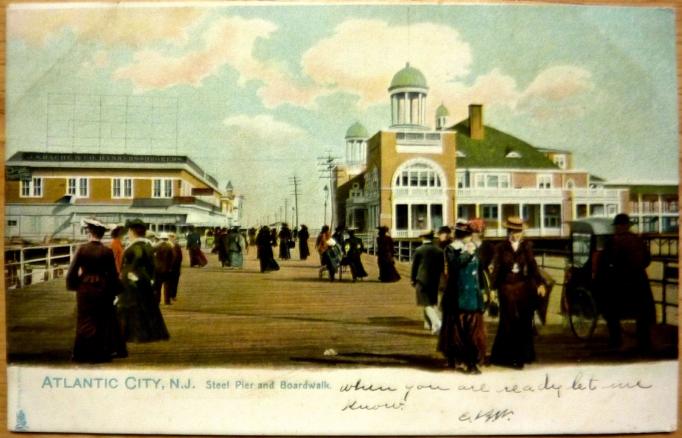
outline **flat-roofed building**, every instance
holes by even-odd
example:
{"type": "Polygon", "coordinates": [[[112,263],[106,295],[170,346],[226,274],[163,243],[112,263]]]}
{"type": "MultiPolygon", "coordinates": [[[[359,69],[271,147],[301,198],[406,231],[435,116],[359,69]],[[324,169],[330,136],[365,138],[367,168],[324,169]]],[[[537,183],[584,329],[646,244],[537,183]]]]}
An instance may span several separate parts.
{"type": "Polygon", "coordinates": [[[139,218],[149,224],[152,230],[168,230],[188,225],[205,226],[231,226],[235,220],[235,196],[232,190],[220,191],[218,182],[187,156],[177,155],[144,155],[122,154],[22,152],[14,153],[6,162],[5,213],[6,219],[5,236],[34,241],[57,239],[76,239],[81,237],[80,220],[85,217],[96,217],[106,223],[123,223],[128,219],[139,218]]]}

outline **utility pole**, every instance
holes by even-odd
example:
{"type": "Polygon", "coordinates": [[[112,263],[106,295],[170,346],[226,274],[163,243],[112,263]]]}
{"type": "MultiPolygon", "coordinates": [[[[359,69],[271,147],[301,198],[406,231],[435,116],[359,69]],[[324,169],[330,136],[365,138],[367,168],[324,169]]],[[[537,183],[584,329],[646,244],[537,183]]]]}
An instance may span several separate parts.
{"type": "Polygon", "coordinates": [[[292,220],[295,224],[295,227],[298,228],[299,224],[298,203],[299,189],[300,179],[295,175],[289,178],[289,182],[293,187],[293,191],[292,195],[294,196],[295,220],[292,216],[292,220]]]}
{"type": "Polygon", "coordinates": [[[284,201],[283,221],[284,222],[286,223],[288,220],[288,198],[285,198],[284,201]]]}
{"type": "MultiPolygon", "coordinates": [[[[318,164],[319,178],[322,179],[328,180],[328,188],[330,196],[331,205],[330,226],[333,230],[333,225],[335,210],[336,183],[333,179],[335,175],[335,171],[339,157],[332,156],[330,151],[328,151],[326,156],[318,157],[318,164]]],[[[325,206],[325,216],[326,214],[326,204],[325,206]]]]}

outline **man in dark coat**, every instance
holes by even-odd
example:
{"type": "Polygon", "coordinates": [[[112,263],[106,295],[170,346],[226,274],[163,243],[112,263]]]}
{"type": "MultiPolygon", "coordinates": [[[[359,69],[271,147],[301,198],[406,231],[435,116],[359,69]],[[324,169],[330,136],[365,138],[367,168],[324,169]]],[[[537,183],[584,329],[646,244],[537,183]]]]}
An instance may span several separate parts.
{"type": "Polygon", "coordinates": [[[281,227],[280,231],[278,235],[279,239],[279,258],[283,260],[287,260],[291,258],[290,249],[290,243],[292,240],[292,235],[291,230],[287,223],[283,223],[281,227]]]}
{"type": "Polygon", "coordinates": [[[598,273],[599,277],[598,282],[603,285],[604,295],[604,303],[603,307],[609,330],[610,342],[612,347],[620,347],[622,342],[620,319],[633,316],[636,318],[636,329],[638,345],[643,352],[647,352],[651,347],[651,328],[655,321],[655,308],[651,289],[646,270],[651,260],[650,251],[640,237],[630,231],[630,219],[627,214],[620,213],[614,219],[615,232],[613,237],[605,246],[599,261],[598,273]]]}
{"type": "Polygon", "coordinates": [[[434,234],[432,230],[420,236],[422,239],[422,245],[418,247],[414,254],[413,259],[411,273],[411,278],[412,284],[415,288],[417,305],[423,307],[424,318],[425,322],[425,328],[430,329],[433,334],[437,334],[441,327],[441,317],[437,309],[438,301],[438,291],[444,264],[443,257],[443,252],[438,246],[434,244],[434,234]]]}
{"type": "Polygon", "coordinates": [[[177,293],[181,271],[183,256],[182,248],[177,241],[175,233],[169,233],[169,240],[173,247],[174,254],[172,267],[169,281],[168,282],[168,290],[171,300],[175,301],[177,297],[177,293]]]}
{"type": "Polygon", "coordinates": [[[174,245],[169,240],[169,236],[167,232],[163,232],[159,235],[160,241],[154,248],[154,293],[158,303],[163,295],[164,304],[171,305],[171,297],[169,287],[172,277],[175,255],[174,245]]]}
{"type": "Polygon", "coordinates": [[[114,301],[122,286],[119,280],[113,252],[101,243],[106,227],[100,222],[94,219],[85,219],[82,224],[87,228],[90,238],[89,242],[79,247],[73,258],[66,277],[67,290],[76,290],[77,314],[76,338],[74,344],[73,361],[93,363],[110,361],[114,357],[127,357],[126,346],[116,316],[114,301]]]}

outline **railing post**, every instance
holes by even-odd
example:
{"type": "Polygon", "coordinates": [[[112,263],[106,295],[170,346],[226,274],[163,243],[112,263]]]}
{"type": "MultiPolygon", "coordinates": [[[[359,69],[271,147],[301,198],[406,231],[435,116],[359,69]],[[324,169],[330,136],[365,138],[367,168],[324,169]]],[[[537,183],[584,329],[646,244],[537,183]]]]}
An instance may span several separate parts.
{"type": "Polygon", "coordinates": [[[23,288],[25,284],[25,277],[24,256],[24,250],[22,247],[19,252],[20,252],[19,261],[19,288],[23,288]]]}
{"type": "Polygon", "coordinates": [[[667,266],[668,262],[663,260],[663,264],[662,287],[662,299],[661,297],[662,305],[662,324],[667,324],[667,266]]]}
{"type": "Polygon", "coordinates": [[[48,246],[47,249],[46,260],[47,280],[52,280],[54,277],[54,272],[52,268],[51,258],[52,246],[48,246]]]}

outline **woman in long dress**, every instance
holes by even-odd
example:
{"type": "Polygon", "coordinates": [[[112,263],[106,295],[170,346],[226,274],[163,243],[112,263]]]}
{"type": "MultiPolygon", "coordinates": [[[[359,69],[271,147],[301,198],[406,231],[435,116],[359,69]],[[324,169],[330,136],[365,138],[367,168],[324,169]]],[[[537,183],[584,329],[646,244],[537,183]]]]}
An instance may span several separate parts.
{"type": "Polygon", "coordinates": [[[306,225],[301,225],[301,229],[298,233],[299,247],[299,252],[300,260],[306,260],[309,255],[310,255],[310,251],[308,246],[308,242],[310,235],[308,229],[306,225]]]}
{"type": "Polygon", "coordinates": [[[272,242],[271,237],[271,231],[267,226],[263,226],[257,235],[256,242],[258,250],[258,256],[260,264],[260,273],[279,270],[279,266],[274,259],[272,242]]]}
{"type": "Polygon", "coordinates": [[[532,251],[532,244],[523,238],[524,223],[520,217],[509,217],[505,223],[508,233],[508,239],[497,246],[495,253],[492,278],[493,288],[498,291],[500,319],[490,358],[491,363],[521,369],[525,364],[535,361],[533,333],[533,314],[538,295],[545,295],[545,288],[532,251]]]}
{"type": "Polygon", "coordinates": [[[361,256],[364,251],[364,245],[361,239],[355,236],[355,229],[349,227],[348,232],[349,236],[344,243],[345,257],[346,262],[350,268],[353,281],[367,277],[368,275],[362,263],[361,256]]]}
{"type": "Polygon", "coordinates": [[[229,233],[226,238],[227,242],[227,252],[231,268],[240,269],[243,267],[243,255],[246,249],[246,241],[240,232],[238,227],[234,227],[229,233]]]}
{"type": "Polygon", "coordinates": [[[85,219],[82,224],[88,228],[89,242],[79,247],[75,254],[68,271],[66,278],[67,289],[76,291],[77,309],[77,326],[72,358],[76,362],[97,363],[110,361],[113,357],[127,357],[127,350],[116,317],[114,301],[121,288],[115,263],[114,252],[101,243],[106,227],[95,219],[85,219]]]}
{"type": "Polygon", "coordinates": [[[388,233],[389,229],[385,226],[378,227],[377,248],[377,258],[379,270],[379,280],[382,282],[397,282],[402,278],[395,268],[394,253],[394,244],[393,240],[388,233]]]}
{"type": "Polygon", "coordinates": [[[144,238],[146,226],[141,220],[137,219],[128,223],[129,235],[129,244],[124,253],[121,277],[124,287],[118,301],[118,311],[124,335],[128,342],[150,342],[169,339],[169,334],[155,296],[152,281],[154,277],[154,260],[153,249],[148,240],[144,238]]]}
{"type": "Polygon", "coordinates": [[[290,243],[292,240],[292,233],[290,229],[285,222],[282,226],[278,235],[279,239],[279,258],[283,260],[287,260],[291,258],[290,249],[290,243]]]}
{"type": "Polygon", "coordinates": [[[455,367],[462,364],[467,373],[477,374],[481,372],[477,366],[483,363],[486,351],[486,336],[483,315],[483,296],[480,284],[480,260],[477,246],[472,240],[472,227],[466,224],[456,224],[455,233],[455,240],[444,249],[447,272],[446,288],[442,299],[443,321],[439,339],[439,349],[444,355],[448,361],[448,366],[455,367]]]}

